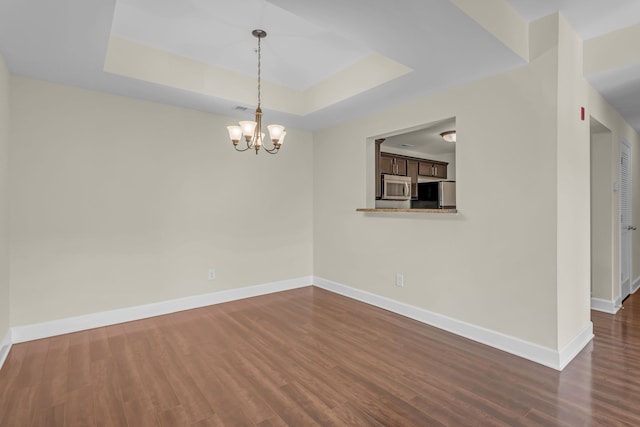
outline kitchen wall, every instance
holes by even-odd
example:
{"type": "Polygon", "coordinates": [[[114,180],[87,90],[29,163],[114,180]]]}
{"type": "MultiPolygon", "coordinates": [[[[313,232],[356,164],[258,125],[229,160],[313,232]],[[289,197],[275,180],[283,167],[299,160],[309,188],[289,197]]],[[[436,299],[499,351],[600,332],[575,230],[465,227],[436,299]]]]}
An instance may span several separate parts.
{"type": "MultiPolygon", "coordinates": [[[[317,276],[386,297],[552,349],[560,349],[589,325],[589,219],[579,218],[575,227],[565,226],[566,217],[589,205],[588,150],[571,141],[574,135],[584,134],[588,141],[588,122],[581,122],[574,113],[572,127],[564,129],[557,123],[570,99],[559,99],[558,86],[570,72],[560,75],[561,17],[554,15],[534,24],[532,32],[532,59],[528,65],[506,73],[459,87],[317,133],[314,142],[315,185],[314,268],[317,276]],[[371,193],[367,176],[371,168],[366,161],[374,137],[455,116],[458,138],[456,146],[458,215],[422,214],[364,214],[354,210],[368,205],[371,193]],[[576,208],[558,200],[572,189],[577,193],[571,200],[576,208]],[[396,271],[404,274],[404,288],[393,286],[396,271]],[[564,300],[564,295],[577,289],[576,301],[564,300]],[[575,158],[566,155],[569,150],[578,150],[575,158]],[[561,323],[559,305],[567,314],[561,323]],[[575,173],[579,180],[566,179],[575,173]],[[332,163],[330,171],[321,165],[332,163]],[[345,181],[358,184],[344,186],[345,181]]],[[[586,98],[586,88],[577,87],[572,109],[575,113],[586,98]]],[[[571,71],[577,59],[573,57],[565,67],[571,71]]]]}
{"type": "Polygon", "coordinates": [[[8,167],[9,123],[9,109],[10,75],[2,57],[0,54],[0,364],[1,366],[4,353],[9,343],[10,311],[9,255],[8,226],[8,167]]]}
{"type": "Polygon", "coordinates": [[[312,134],[289,129],[286,143],[278,156],[234,152],[225,127],[236,119],[13,76],[11,111],[11,255],[11,324],[17,326],[154,302],[312,275],[312,134]],[[216,280],[207,281],[208,268],[216,268],[216,280]]]}
{"type": "Polygon", "coordinates": [[[314,139],[314,263],[315,275],[549,348],[558,349],[558,317],[557,248],[557,175],[558,37],[534,47],[537,54],[527,65],[507,73],[458,87],[316,133],[314,139]],[[458,214],[366,214],[355,211],[371,204],[371,145],[375,137],[455,116],[457,129],[456,164],[458,214]],[[404,288],[394,286],[395,272],[404,273],[404,288]]]}

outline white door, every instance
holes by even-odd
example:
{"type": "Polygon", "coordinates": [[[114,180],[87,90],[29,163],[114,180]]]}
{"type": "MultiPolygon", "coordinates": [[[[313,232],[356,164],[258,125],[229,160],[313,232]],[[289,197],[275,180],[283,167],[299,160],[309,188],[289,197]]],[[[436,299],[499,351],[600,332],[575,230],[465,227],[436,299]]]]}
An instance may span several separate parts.
{"type": "Polygon", "coordinates": [[[620,245],[621,289],[621,297],[623,299],[630,295],[631,291],[631,236],[632,232],[635,228],[631,222],[632,217],[632,213],[631,209],[632,205],[631,178],[631,148],[625,141],[621,141],[620,146],[620,213],[621,217],[620,226],[620,245]]]}

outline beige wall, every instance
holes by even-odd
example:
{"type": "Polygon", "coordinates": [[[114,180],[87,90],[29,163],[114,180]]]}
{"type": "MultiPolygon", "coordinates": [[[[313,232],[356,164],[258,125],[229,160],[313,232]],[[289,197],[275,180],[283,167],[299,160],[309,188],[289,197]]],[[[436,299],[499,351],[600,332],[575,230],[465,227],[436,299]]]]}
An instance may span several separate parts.
{"type": "MultiPolygon", "coordinates": [[[[591,116],[601,123],[612,132],[609,156],[611,160],[610,174],[607,179],[611,189],[619,180],[620,139],[624,139],[632,146],[632,174],[633,220],[634,224],[640,224],[640,179],[640,137],[637,132],[626,123],[619,113],[615,111],[595,89],[589,87],[589,104],[591,116]]],[[[613,301],[620,296],[619,284],[620,280],[620,259],[619,254],[620,238],[619,219],[620,215],[619,204],[619,193],[615,192],[612,196],[612,222],[609,227],[609,234],[604,241],[597,240],[593,244],[600,245],[612,244],[612,273],[613,279],[611,284],[612,288],[613,301]]],[[[640,281],[640,232],[634,232],[632,244],[632,264],[631,281],[640,281]]]]}
{"type": "Polygon", "coordinates": [[[588,100],[588,86],[582,75],[583,54],[582,41],[560,14],[556,15],[558,19],[558,127],[556,164],[557,172],[557,276],[558,298],[558,348],[562,349],[590,320],[590,260],[591,256],[590,245],[590,123],[587,117],[581,121],[581,107],[586,107],[588,100]]]}
{"type": "Polygon", "coordinates": [[[589,122],[580,120],[580,107],[589,105],[589,88],[582,76],[582,42],[560,15],[553,15],[531,24],[531,62],[520,69],[479,81],[317,133],[314,142],[315,181],[314,268],[318,276],[407,303],[550,348],[561,350],[590,323],[590,165],[589,122]],[[372,205],[372,140],[376,137],[452,116],[456,117],[458,140],[456,151],[459,214],[455,215],[361,214],[354,209],[372,205]],[[396,271],[404,274],[405,286],[399,289],[393,285],[396,271]],[[321,167],[331,161],[331,171],[321,167]],[[345,187],[344,182],[358,183],[345,187]]]}
{"type": "Polygon", "coordinates": [[[614,217],[613,213],[614,197],[612,176],[613,158],[613,142],[611,131],[591,134],[591,251],[592,297],[609,301],[614,301],[619,294],[618,290],[614,292],[618,287],[614,272],[614,217]]]}
{"type": "Polygon", "coordinates": [[[233,288],[312,275],[312,134],[290,129],[286,144],[278,156],[234,152],[224,127],[237,120],[229,118],[18,77],[12,77],[11,190],[11,275],[12,327],[233,288]],[[207,281],[207,269],[216,268],[217,280],[207,281]]]}
{"type": "Polygon", "coordinates": [[[456,88],[316,133],[314,140],[314,269],[317,276],[413,305],[550,348],[558,348],[556,247],[557,189],[556,184],[557,130],[556,126],[558,49],[557,44],[537,47],[537,57],[528,65],[501,75],[456,88]],[[372,138],[454,116],[457,124],[456,172],[459,215],[420,214],[362,214],[355,209],[372,205],[372,138]],[[404,274],[405,287],[393,286],[396,271],[404,274]]]}
{"type": "MultiPolygon", "coordinates": [[[[622,137],[631,145],[632,151],[633,213],[633,221],[634,225],[640,224],[640,194],[637,190],[640,183],[640,142],[637,134],[622,118],[594,89],[590,91],[590,102],[593,111],[592,115],[613,131],[612,156],[613,161],[612,174],[610,181],[612,185],[619,180],[619,142],[622,137]]],[[[640,51],[633,52],[622,48],[634,43],[640,33],[640,25],[635,25],[589,40],[585,42],[585,62],[584,66],[585,74],[594,74],[614,68],[636,63],[640,57],[640,51]]],[[[619,196],[616,192],[613,202],[614,220],[610,236],[614,237],[613,254],[613,272],[614,280],[613,289],[614,299],[619,296],[620,267],[619,262],[619,225],[619,196]]],[[[632,266],[631,279],[637,285],[640,279],[640,233],[632,233],[632,266]]]]}
{"type": "Polygon", "coordinates": [[[9,272],[8,213],[8,145],[9,123],[9,107],[10,75],[0,54],[0,347],[2,347],[1,341],[9,331],[10,323],[10,295],[9,272]]]}

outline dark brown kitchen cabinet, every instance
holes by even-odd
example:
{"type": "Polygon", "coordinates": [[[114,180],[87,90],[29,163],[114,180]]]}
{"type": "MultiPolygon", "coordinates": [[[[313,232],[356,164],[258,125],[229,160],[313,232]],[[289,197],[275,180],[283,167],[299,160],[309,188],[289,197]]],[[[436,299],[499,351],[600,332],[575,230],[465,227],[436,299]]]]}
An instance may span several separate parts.
{"type": "Polygon", "coordinates": [[[432,176],[433,168],[433,164],[430,162],[420,161],[419,164],[419,175],[422,176],[432,176]]]}
{"type": "Polygon", "coordinates": [[[430,161],[419,161],[418,174],[421,176],[440,178],[447,179],[447,163],[442,162],[430,161]]]}
{"type": "Polygon", "coordinates": [[[447,179],[447,164],[439,163],[434,163],[434,176],[437,178],[447,179]]]}
{"type": "Polygon", "coordinates": [[[417,200],[418,196],[418,176],[419,162],[416,160],[408,159],[406,160],[407,168],[407,176],[411,177],[411,200],[417,200]]]}
{"type": "Polygon", "coordinates": [[[396,175],[406,176],[407,174],[407,163],[406,159],[397,156],[395,157],[396,171],[396,175]]]}
{"type": "Polygon", "coordinates": [[[393,175],[395,170],[394,163],[394,159],[395,158],[382,155],[380,159],[380,173],[383,174],[389,174],[393,175]]]}
{"type": "Polygon", "coordinates": [[[380,171],[382,174],[397,175],[406,176],[407,172],[407,164],[406,159],[400,156],[396,156],[383,153],[382,152],[380,160],[380,171]]]}

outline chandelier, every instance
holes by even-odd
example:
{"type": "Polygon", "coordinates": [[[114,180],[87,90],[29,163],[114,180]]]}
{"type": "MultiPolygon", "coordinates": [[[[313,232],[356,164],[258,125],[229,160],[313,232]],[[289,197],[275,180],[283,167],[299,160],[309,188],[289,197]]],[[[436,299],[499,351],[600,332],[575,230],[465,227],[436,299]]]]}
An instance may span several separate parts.
{"type": "MultiPolygon", "coordinates": [[[[252,35],[258,39],[258,46],[257,50],[258,60],[258,71],[257,86],[258,90],[257,105],[254,121],[240,121],[239,125],[227,126],[228,134],[234,146],[237,151],[246,151],[253,148],[257,155],[264,142],[265,135],[262,131],[261,89],[261,39],[265,38],[268,34],[263,30],[257,29],[252,31],[252,35]],[[239,140],[244,137],[246,144],[246,148],[238,148],[239,140]]],[[[264,150],[271,154],[277,154],[285,138],[286,134],[284,126],[274,124],[267,126],[273,147],[269,148],[265,145],[264,150]]]]}

